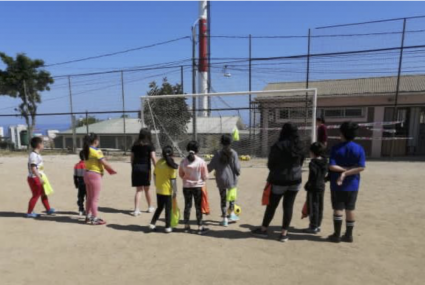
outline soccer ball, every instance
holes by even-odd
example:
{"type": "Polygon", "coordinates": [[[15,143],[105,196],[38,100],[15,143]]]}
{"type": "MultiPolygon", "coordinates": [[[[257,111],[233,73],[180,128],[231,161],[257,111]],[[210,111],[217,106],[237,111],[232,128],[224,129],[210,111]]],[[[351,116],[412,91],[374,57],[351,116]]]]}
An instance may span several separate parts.
{"type": "Polygon", "coordinates": [[[236,205],[234,207],[234,212],[237,216],[241,216],[240,215],[242,211],[240,206],[236,205]]]}

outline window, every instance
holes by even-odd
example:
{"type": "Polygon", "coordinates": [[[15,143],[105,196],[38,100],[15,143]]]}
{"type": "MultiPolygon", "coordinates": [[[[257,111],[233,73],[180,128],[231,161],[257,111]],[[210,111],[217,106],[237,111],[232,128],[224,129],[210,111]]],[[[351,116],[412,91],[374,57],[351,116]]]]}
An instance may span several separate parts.
{"type": "Polygon", "coordinates": [[[325,118],[354,118],[363,117],[364,115],[364,109],[362,108],[343,108],[339,109],[324,109],[322,113],[323,113],[325,118]]]}
{"type": "Polygon", "coordinates": [[[283,110],[279,110],[279,119],[289,119],[289,110],[287,109],[281,109],[283,110]]]}
{"type": "MultiPolygon", "coordinates": [[[[305,108],[284,108],[286,109],[281,109],[277,110],[278,118],[278,120],[300,119],[304,119],[306,117],[306,113],[305,108]]],[[[312,109],[308,109],[308,114],[307,116],[311,118],[312,114],[312,109]]]]}
{"type": "Polygon", "coordinates": [[[344,113],[343,109],[328,109],[330,110],[325,110],[325,118],[330,117],[344,117],[344,113]]]}
{"type": "Polygon", "coordinates": [[[345,117],[362,117],[363,115],[363,109],[361,108],[351,108],[349,109],[345,109],[345,117]]]}

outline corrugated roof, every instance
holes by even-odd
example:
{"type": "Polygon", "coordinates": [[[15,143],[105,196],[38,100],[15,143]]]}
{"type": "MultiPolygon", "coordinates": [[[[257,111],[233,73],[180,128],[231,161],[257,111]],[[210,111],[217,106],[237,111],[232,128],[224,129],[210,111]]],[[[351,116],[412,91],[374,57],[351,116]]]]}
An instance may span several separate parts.
{"type": "MultiPolygon", "coordinates": [[[[89,131],[98,134],[123,134],[123,118],[114,118],[89,125],[89,131]]],[[[125,123],[126,121],[126,134],[138,134],[142,126],[139,119],[131,118],[126,118],[125,123]]],[[[86,134],[86,126],[76,128],[76,134],[86,134]]],[[[60,134],[72,134],[72,129],[61,132],[60,134]]]]}
{"type": "MultiPolygon", "coordinates": [[[[232,133],[236,125],[239,129],[243,129],[243,125],[239,116],[224,116],[222,117],[197,117],[197,132],[200,134],[213,134],[232,133]]],[[[111,134],[123,134],[123,118],[116,118],[103,121],[89,125],[89,131],[100,135],[111,134]]],[[[130,135],[138,134],[142,126],[140,119],[130,118],[126,118],[126,134],[130,135]]],[[[86,134],[86,126],[76,128],[76,134],[86,134]]],[[[188,125],[188,133],[192,133],[192,119],[188,125]]],[[[60,134],[72,134],[72,129],[61,132],[60,134]]]]}
{"type": "MultiPolygon", "coordinates": [[[[332,80],[314,81],[309,81],[309,88],[318,88],[318,96],[325,96],[350,95],[378,94],[395,93],[397,82],[397,76],[392,76],[390,77],[373,77],[367,78],[345,79],[332,80]]],[[[400,77],[400,92],[425,92],[425,75],[408,75],[400,77]]],[[[269,83],[264,90],[295,89],[300,89],[305,88],[305,81],[303,82],[283,82],[269,83]]]]}

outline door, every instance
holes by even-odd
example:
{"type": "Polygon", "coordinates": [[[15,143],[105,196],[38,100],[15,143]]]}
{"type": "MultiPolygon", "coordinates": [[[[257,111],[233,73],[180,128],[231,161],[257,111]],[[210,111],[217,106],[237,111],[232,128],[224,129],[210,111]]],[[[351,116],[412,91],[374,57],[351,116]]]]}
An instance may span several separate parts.
{"type": "Polygon", "coordinates": [[[417,150],[417,154],[424,155],[425,155],[425,108],[422,108],[419,118],[419,133],[417,150]]]}

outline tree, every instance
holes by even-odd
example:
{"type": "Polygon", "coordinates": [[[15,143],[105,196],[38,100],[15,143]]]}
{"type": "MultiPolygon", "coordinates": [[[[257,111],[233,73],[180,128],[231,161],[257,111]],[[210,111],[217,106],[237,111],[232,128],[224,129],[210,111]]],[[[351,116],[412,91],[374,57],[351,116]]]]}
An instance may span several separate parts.
{"type": "Polygon", "coordinates": [[[50,85],[54,83],[54,81],[49,72],[41,69],[44,65],[44,61],[39,59],[31,59],[24,54],[23,53],[17,54],[16,58],[8,56],[4,53],[0,53],[0,57],[2,61],[6,66],[5,70],[0,70],[0,95],[9,96],[13,98],[18,98],[22,101],[16,109],[25,120],[28,128],[28,136],[30,137],[35,127],[38,104],[41,104],[41,96],[40,92],[46,91],[50,91],[50,85]]]}
{"type": "MultiPolygon", "coordinates": [[[[159,99],[149,100],[145,100],[144,109],[144,121],[148,128],[152,130],[159,130],[159,139],[161,146],[169,145],[173,145],[187,134],[188,123],[190,122],[191,116],[188,106],[186,102],[186,98],[180,98],[159,99]]],[[[172,85],[164,78],[161,86],[158,86],[155,81],[149,84],[150,89],[147,94],[149,96],[154,96],[161,95],[165,96],[175,94],[182,94],[182,86],[179,84],[172,85]]]]}
{"type": "Polygon", "coordinates": [[[76,125],[76,127],[80,127],[93,124],[102,121],[93,116],[88,116],[87,118],[83,118],[79,119],[76,125]]]}

